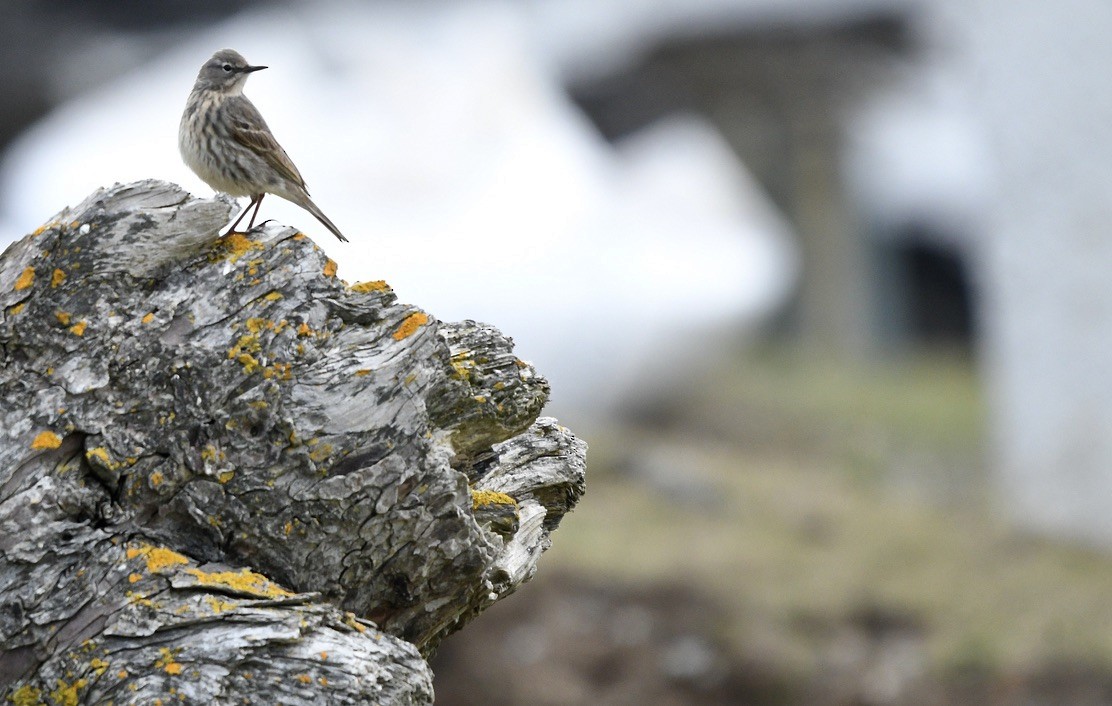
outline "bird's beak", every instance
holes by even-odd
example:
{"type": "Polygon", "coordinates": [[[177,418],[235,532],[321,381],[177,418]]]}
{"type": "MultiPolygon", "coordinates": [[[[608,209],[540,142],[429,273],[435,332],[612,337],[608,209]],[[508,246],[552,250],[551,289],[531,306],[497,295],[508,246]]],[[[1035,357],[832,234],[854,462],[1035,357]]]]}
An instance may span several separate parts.
{"type": "Polygon", "coordinates": [[[249,66],[242,70],[243,72],[248,73],[269,68],[266,66],[249,66]]]}

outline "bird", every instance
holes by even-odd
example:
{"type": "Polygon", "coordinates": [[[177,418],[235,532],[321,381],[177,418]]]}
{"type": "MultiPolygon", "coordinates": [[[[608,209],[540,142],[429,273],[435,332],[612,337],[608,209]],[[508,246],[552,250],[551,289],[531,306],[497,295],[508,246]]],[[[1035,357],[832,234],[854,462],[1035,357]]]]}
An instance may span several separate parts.
{"type": "Polygon", "coordinates": [[[227,231],[231,234],[253,206],[254,212],[246,229],[251,229],[265,194],[274,194],[307,210],[342,242],[349,241],[311,199],[304,180],[297,168],[273,135],[259,111],[242,92],[249,74],[269,67],[250,65],[242,55],[232,49],[221,49],[202,65],[186,104],[179,128],[179,150],[186,165],[214,190],[236,197],[250,196],[250,203],[227,231]]]}

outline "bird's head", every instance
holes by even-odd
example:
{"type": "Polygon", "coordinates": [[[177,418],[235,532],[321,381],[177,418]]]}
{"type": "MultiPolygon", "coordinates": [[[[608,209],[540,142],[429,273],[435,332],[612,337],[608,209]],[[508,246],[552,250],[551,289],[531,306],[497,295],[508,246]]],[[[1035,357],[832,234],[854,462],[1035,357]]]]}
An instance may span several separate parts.
{"type": "Polygon", "coordinates": [[[232,49],[222,49],[214,54],[201,68],[198,74],[194,90],[202,89],[222,91],[229,93],[241,93],[248,74],[268,67],[250,65],[242,55],[232,49]]]}

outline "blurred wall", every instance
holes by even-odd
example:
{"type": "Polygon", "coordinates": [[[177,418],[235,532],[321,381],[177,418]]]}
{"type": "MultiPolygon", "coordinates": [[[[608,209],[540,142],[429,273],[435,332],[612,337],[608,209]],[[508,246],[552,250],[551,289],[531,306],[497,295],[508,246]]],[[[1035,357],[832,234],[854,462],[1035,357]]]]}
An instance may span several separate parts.
{"type": "Polygon", "coordinates": [[[996,167],[996,190],[988,217],[988,233],[981,250],[985,274],[983,318],[985,324],[984,369],[990,385],[994,455],[1001,486],[1013,515],[1029,526],[1104,543],[1112,542],[1112,224],[1112,6],[1103,0],[1066,0],[1052,5],[1040,1],[952,0],[940,20],[962,44],[973,95],[985,119],[996,167]]]}

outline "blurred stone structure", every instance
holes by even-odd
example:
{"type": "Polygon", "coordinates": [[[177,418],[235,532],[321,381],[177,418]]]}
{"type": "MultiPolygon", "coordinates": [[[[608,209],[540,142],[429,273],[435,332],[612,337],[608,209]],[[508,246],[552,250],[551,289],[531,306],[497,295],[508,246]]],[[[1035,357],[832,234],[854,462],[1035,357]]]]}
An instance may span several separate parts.
{"type": "Polygon", "coordinates": [[[742,25],[727,23],[711,32],[678,36],[662,41],[638,63],[603,78],[574,83],[568,90],[608,139],[617,140],[670,113],[691,112],[710,118],[790,221],[802,240],[803,270],[800,289],[782,321],[783,327],[812,345],[849,355],[895,342],[937,342],[970,344],[973,321],[964,255],[952,251],[925,224],[910,222],[894,231],[878,235],[848,194],[845,172],[846,124],[853,107],[886,85],[893,63],[914,60],[917,49],[912,18],[901,3],[884,10],[883,3],[861,13],[850,9],[823,17],[742,25]]]}

